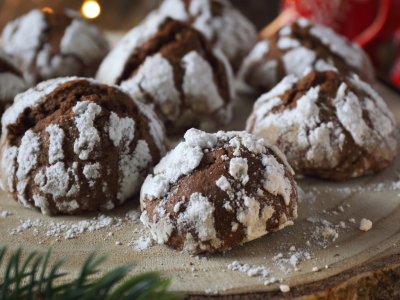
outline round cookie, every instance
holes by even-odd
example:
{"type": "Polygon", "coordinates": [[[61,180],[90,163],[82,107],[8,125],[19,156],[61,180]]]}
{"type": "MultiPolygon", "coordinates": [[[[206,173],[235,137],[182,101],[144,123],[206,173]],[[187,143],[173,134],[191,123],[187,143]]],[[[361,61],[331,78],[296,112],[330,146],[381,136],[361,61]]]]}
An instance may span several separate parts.
{"type": "Polygon", "coordinates": [[[155,15],[144,23],[130,31],[110,53],[102,63],[95,79],[107,84],[117,84],[130,93],[133,98],[152,105],[162,121],[164,122],[169,133],[183,132],[192,127],[200,128],[204,130],[211,131],[230,122],[232,115],[233,82],[230,66],[223,54],[217,50],[213,50],[212,46],[201,33],[182,22],[155,15]]]}
{"type": "Polygon", "coordinates": [[[332,180],[344,180],[383,170],[387,167],[397,154],[396,128],[394,117],[380,96],[365,82],[361,81],[357,75],[345,76],[333,71],[318,72],[314,71],[300,79],[293,75],[287,76],[274,88],[269,92],[261,96],[254,105],[253,111],[247,121],[246,131],[263,138],[275,145],[284,153],[297,175],[310,175],[332,180]]]}
{"type": "Polygon", "coordinates": [[[70,10],[60,13],[51,13],[35,9],[23,16],[7,24],[2,32],[1,41],[1,45],[6,52],[14,57],[24,75],[26,81],[29,85],[33,86],[44,80],[65,76],[75,76],[94,77],[99,65],[109,50],[108,44],[99,28],[90,24],[78,13],[70,10]]]}
{"type": "Polygon", "coordinates": [[[237,71],[243,59],[250,51],[257,42],[257,31],[254,25],[243,15],[226,0],[164,0],[156,12],[155,12],[187,23],[204,34],[207,38],[210,41],[227,56],[232,66],[233,70],[237,71]]]}
{"type": "Polygon", "coordinates": [[[297,192],[292,170],[285,157],[278,149],[263,140],[245,132],[219,132],[215,134],[210,134],[191,128],[185,135],[185,141],[181,143],[173,150],[155,167],[153,175],[148,175],[141,189],[141,205],[142,211],[141,220],[145,226],[149,228],[154,238],[158,243],[171,245],[188,253],[194,253],[223,251],[260,237],[271,231],[275,231],[293,224],[293,220],[297,218],[297,192]]]}
{"type": "Polygon", "coordinates": [[[27,87],[22,77],[22,73],[18,70],[18,68],[9,56],[0,49],[0,119],[3,114],[6,108],[12,104],[15,96],[19,93],[25,91],[27,87]]]}
{"type": "Polygon", "coordinates": [[[371,84],[375,82],[373,67],[367,55],[358,45],[351,43],[344,37],[339,35],[329,28],[319,25],[313,25],[306,19],[302,18],[290,25],[285,26],[271,38],[258,42],[251,52],[244,60],[241,68],[239,72],[239,78],[248,85],[255,91],[261,94],[267,92],[283,79],[286,75],[293,74],[298,77],[302,77],[312,69],[319,71],[335,70],[346,75],[353,73],[358,74],[361,79],[371,84]]]}
{"type": "Polygon", "coordinates": [[[41,83],[16,97],[14,103],[4,114],[2,120],[3,130],[0,149],[1,173],[1,187],[9,193],[14,199],[30,208],[40,208],[43,214],[56,213],[76,214],[86,211],[109,210],[123,203],[138,192],[146,176],[165,154],[168,149],[168,143],[163,125],[149,107],[135,100],[118,88],[100,84],[92,79],[69,77],[49,80],[41,83]]]}

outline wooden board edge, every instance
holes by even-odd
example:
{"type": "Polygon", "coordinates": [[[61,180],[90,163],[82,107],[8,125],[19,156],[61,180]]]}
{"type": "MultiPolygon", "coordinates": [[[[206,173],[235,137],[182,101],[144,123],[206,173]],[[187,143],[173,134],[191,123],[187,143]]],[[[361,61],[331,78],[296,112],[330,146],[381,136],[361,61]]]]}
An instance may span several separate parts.
{"type": "Polygon", "coordinates": [[[186,296],[184,300],[204,300],[208,299],[219,300],[257,300],[261,299],[282,300],[290,299],[301,300],[333,300],[356,299],[400,299],[400,254],[394,254],[373,261],[338,274],[319,281],[307,284],[291,287],[290,292],[284,293],[277,291],[249,293],[245,293],[232,295],[208,295],[190,294],[186,296]]]}

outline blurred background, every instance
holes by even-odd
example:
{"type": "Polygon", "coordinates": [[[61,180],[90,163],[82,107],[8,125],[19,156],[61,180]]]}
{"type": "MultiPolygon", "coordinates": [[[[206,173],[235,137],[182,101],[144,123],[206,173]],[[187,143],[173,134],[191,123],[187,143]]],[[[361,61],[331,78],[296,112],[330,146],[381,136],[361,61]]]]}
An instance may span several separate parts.
{"type": "MultiPolygon", "coordinates": [[[[106,30],[110,30],[127,31],[136,25],[152,10],[158,6],[161,0],[98,0],[97,2],[101,8],[101,13],[92,21],[106,30]]],[[[0,30],[2,30],[6,23],[30,11],[31,9],[48,7],[54,10],[62,10],[66,8],[77,10],[81,10],[85,1],[79,0],[0,0],[0,30]]],[[[231,2],[253,21],[259,30],[271,21],[278,15],[280,3],[280,0],[232,0],[231,2]]]]}
{"type": "MultiPolygon", "coordinates": [[[[276,19],[278,15],[284,11],[294,11],[298,14],[311,18],[315,23],[322,23],[362,45],[373,61],[378,74],[383,78],[390,80],[400,86],[400,0],[255,0],[230,0],[235,6],[255,24],[259,31],[276,19]],[[371,30],[365,34],[367,28],[371,30]],[[362,31],[364,36],[359,37],[362,31]]],[[[42,0],[0,0],[0,31],[10,21],[36,8],[58,11],[67,8],[80,11],[107,32],[117,32],[121,35],[136,25],[152,10],[158,6],[161,0],[42,0]]],[[[286,14],[286,20],[291,17],[286,14]]]]}

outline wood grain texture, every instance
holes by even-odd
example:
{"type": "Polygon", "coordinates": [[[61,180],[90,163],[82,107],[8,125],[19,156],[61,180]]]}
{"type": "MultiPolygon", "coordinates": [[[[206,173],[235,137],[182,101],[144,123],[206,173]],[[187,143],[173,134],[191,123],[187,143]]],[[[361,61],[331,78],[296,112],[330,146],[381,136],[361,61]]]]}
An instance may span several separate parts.
{"type": "MultiPolygon", "coordinates": [[[[222,253],[194,257],[181,253],[170,247],[156,244],[148,250],[138,251],[127,244],[138,240],[140,236],[149,234],[140,223],[133,223],[124,220],[126,212],[139,206],[137,199],[104,215],[122,218],[121,225],[90,232],[86,231],[72,239],[65,239],[65,230],[59,234],[51,260],[67,255],[71,258],[63,269],[71,274],[64,280],[74,278],[87,255],[98,246],[100,254],[110,253],[112,257],[102,266],[104,271],[134,261],[139,263],[132,273],[159,270],[174,278],[171,290],[188,293],[188,299],[392,299],[399,298],[400,282],[400,189],[392,183],[400,181],[400,157],[386,170],[377,174],[343,182],[331,182],[310,178],[301,179],[297,182],[310,197],[303,199],[299,206],[299,218],[295,221],[295,225],[222,253]],[[271,274],[265,278],[261,276],[250,277],[246,273],[228,270],[227,266],[234,261],[252,266],[264,266],[270,268],[271,274]],[[324,228],[320,221],[313,223],[316,219],[328,221],[333,226],[345,221],[346,228],[337,228],[339,235],[337,239],[323,237],[316,233],[317,227],[324,228]],[[373,228],[365,233],[357,228],[362,217],[373,221],[373,228]],[[292,254],[300,252],[297,272],[288,261],[292,254]],[[279,292],[279,284],[288,284],[292,290],[288,293],[279,292]],[[273,277],[284,280],[264,286],[264,281],[273,277]],[[319,272],[312,272],[312,267],[319,267],[319,272]],[[356,222],[350,223],[349,218],[354,218],[356,222]],[[275,259],[282,252],[282,259],[275,259]],[[306,258],[305,252],[310,254],[310,259],[306,258]],[[296,251],[288,250],[295,245],[296,251]]],[[[47,232],[52,228],[49,221],[70,226],[84,220],[92,220],[98,213],[75,216],[45,216],[36,211],[28,210],[0,192],[0,212],[9,211],[13,214],[0,220],[0,244],[7,244],[12,251],[23,245],[27,252],[39,246],[46,248],[55,237],[47,232]],[[24,228],[12,235],[10,233],[29,218],[41,221],[43,225],[24,228]]],[[[235,122],[228,129],[241,130],[255,100],[241,98],[237,102],[235,122]]],[[[396,120],[400,122],[400,97],[387,89],[379,87],[381,93],[395,114],[396,120]]]]}
{"type": "Polygon", "coordinates": [[[245,299],[243,300],[273,299],[318,300],[366,299],[400,299],[400,254],[395,254],[384,258],[379,259],[369,263],[365,263],[361,266],[340,273],[329,278],[308,284],[292,287],[290,292],[284,294],[279,291],[266,292],[220,296],[188,295],[184,300],[204,300],[208,299],[223,300],[234,300],[245,299]]]}

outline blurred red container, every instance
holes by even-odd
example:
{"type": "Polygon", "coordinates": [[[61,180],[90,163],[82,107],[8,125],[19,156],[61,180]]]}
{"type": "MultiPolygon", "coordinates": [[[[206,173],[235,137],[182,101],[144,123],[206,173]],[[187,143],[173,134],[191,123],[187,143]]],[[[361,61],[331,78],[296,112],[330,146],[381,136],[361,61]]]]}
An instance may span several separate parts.
{"type": "Polygon", "coordinates": [[[394,40],[397,47],[397,57],[394,63],[390,76],[392,81],[398,85],[399,87],[400,85],[400,27],[399,27],[394,36],[394,40]]]}
{"type": "Polygon", "coordinates": [[[310,19],[315,23],[324,25],[332,28],[337,32],[345,36],[349,39],[353,39],[370,26],[375,20],[378,10],[380,0],[286,0],[282,2],[282,10],[294,7],[299,15],[310,19]]]}

